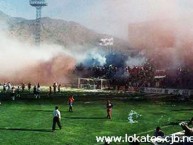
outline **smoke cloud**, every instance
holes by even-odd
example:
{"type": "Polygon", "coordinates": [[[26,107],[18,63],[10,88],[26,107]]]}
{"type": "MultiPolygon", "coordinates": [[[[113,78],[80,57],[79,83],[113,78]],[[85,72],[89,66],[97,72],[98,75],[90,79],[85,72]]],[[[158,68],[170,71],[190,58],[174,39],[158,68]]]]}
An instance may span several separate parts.
{"type": "Polygon", "coordinates": [[[97,13],[99,17],[92,17],[98,20],[97,25],[101,26],[101,30],[120,37],[128,41],[128,43],[131,47],[141,49],[145,49],[148,57],[153,58],[157,63],[158,67],[167,67],[183,65],[192,65],[193,60],[191,56],[192,56],[193,52],[193,27],[193,2],[189,0],[183,0],[185,1],[177,0],[138,0],[106,0],[100,7],[103,13],[97,13]],[[101,21],[103,24],[98,23],[100,19],[101,21]],[[106,30],[107,26],[109,28],[106,30]]]}
{"type": "Polygon", "coordinates": [[[15,83],[27,82],[49,84],[47,83],[52,83],[56,81],[61,83],[65,83],[69,82],[72,76],[70,72],[72,71],[75,66],[77,60],[75,60],[72,54],[69,54],[69,52],[65,52],[63,48],[59,46],[55,45],[43,45],[40,47],[41,48],[32,46],[26,43],[22,43],[16,40],[14,40],[8,37],[5,32],[1,30],[0,41],[0,64],[1,68],[0,75],[0,81],[7,82],[9,81],[15,83]]]}

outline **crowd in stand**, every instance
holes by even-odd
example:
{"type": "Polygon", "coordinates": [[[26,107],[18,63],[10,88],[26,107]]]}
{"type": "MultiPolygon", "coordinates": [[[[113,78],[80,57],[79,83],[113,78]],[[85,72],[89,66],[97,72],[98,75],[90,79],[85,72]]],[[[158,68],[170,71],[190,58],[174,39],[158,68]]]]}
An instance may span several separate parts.
{"type": "Polygon", "coordinates": [[[175,68],[171,68],[159,69],[155,64],[150,61],[147,62],[141,66],[137,66],[129,67],[130,66],[119,67],[112,65],[110,65],[87,67],[80,65],[76,67],[75,74],[81,76],[79,77],[92,78],[96,78],[109,79],[110,83],[110,86],[115,87],[125,86],[125,88],[130,87],[138,87],[136,88],[145,87],[152,87],[171,88],[188,89],[192,89],[193,87],[193,71],[190,67],[186,66],[175,68]]]}

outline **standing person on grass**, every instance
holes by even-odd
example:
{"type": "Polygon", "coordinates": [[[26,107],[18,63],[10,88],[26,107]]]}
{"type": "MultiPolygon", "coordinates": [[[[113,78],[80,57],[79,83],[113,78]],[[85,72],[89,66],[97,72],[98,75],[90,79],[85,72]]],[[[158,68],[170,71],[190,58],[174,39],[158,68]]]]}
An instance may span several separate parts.
{"type": "Polygon", "coordinates": [[[113,105],[110,100],[108,100],[106,105],[107,111],[107,118],[110,119],[112,118],[112,111],[113,105]]]}
{"type": "Polygon", "coordinates": [[[50,97],[52,93],[52,86],[49,86],[49,91],[48,96],[50,97]]]}
{"type": "Polygon", "coordinates": [[[53,120],[52,131],[55,131],[56,124],[56,122],[58,126],[61,130],[62,127],[60,122],[61,118],[61,114],[59,110],[58,111],[58,106],[56,106],[54,111],[53,114],[53,120]]]}
{"type": "Polygon", "coordinates": [[[159,137],[164,137],[164,133],[161,129],[160,127],[156,127],[156,129],[154,135],[156,137],[161,136],[159,137]]]}
{"type": "Polygon", "coordinates": [[[70,96],[68,100],[69,106],[69,112],[73,112],[73,109],[72,111],[73,108],[72,109],[73,106],[74,100],[73,96],[70,96]]]}
{"type": "Polygon", "coordinates": [[[15,95],[16,97],[15,92],[15,87],[14,86],[10,89],[12,89],[11,92],[11,97],[14,102],[15,99],[15,95]]]}

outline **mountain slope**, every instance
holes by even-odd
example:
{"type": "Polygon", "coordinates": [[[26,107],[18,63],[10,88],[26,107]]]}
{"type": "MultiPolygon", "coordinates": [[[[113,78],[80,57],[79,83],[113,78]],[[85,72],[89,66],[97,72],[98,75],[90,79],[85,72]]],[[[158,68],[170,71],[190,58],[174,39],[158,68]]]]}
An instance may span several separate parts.
{"type": "MultiPolygon", "coordinates": [[[[81,46],[82,47],[92,48],[98,46],[99,46],[99,42],[101,38],[109,38],[113,36],[111,36],[103,34],[100,34],[81,25],[77,23],[70,21],[61,20],[57,19],[53,19],[46,17],[41,19],[41,43],[54,44],[58,44],[68,48],[71,47],[81,46]]],[[[29,20],[21,18],[17,18],[11,17],[7,15],[2,12],[0,12],[0,23],[2,28],[7,29],[10,37],[23,41],[25,40],[25,42],[34,43],[35,27],[35,20],[29,20]]],[[[129,48],[127,44],[127,43],[120,39],[114,37],[114,44],[112,48],[118,50],[118,51],[123,50],[128,50],[129,48]]],[[[105,46],[104,49],[106,48],[105,46]]]]}

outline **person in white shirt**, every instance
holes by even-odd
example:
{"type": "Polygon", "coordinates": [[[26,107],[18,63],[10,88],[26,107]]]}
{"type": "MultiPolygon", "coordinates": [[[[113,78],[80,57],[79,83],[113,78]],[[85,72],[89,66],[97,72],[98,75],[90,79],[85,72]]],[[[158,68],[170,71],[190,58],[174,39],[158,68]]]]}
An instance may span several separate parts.
{"type": "Polygon", "coordinates": [[[59,110],[58,111],[58,106],[56,106],[54,111],[53,114],[53,120],[52,131],[54,131],[56,126],[56,122],[58,126],[61,130],[62,127],[60,122],[61,118],[61,114],[59,110]]]}

